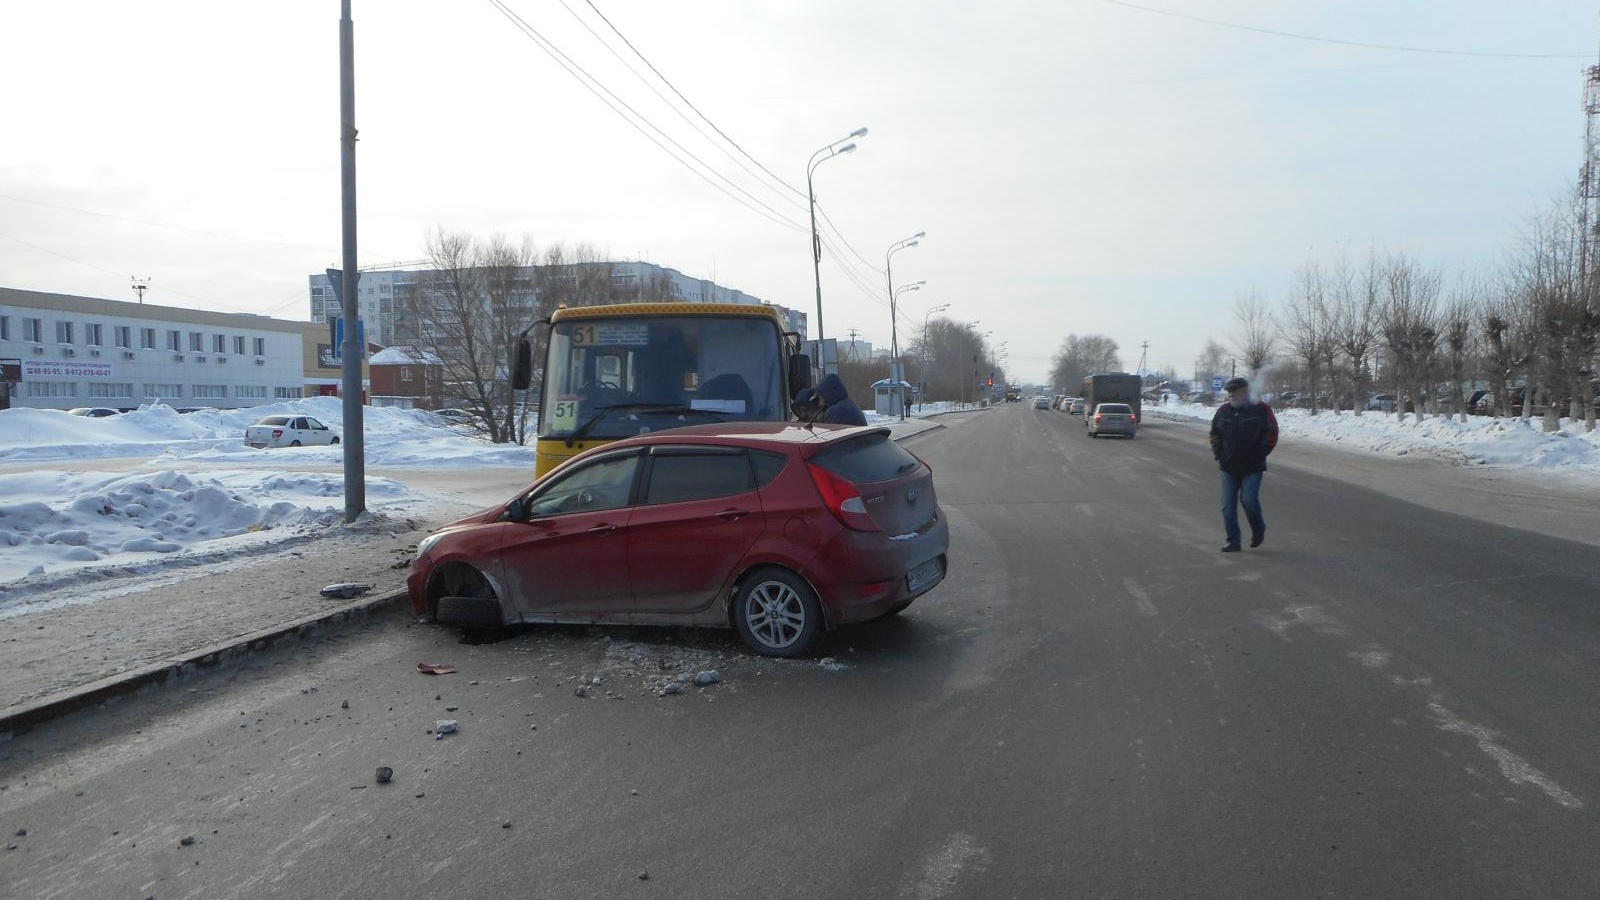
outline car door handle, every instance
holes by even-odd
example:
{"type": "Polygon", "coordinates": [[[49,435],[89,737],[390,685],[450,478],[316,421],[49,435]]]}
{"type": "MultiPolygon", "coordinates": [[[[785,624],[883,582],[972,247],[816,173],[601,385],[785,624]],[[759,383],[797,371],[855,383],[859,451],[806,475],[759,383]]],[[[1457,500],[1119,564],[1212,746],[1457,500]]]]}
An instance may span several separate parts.
{"type": "Polygon", "coordinates": [[[716,514],[716,517],[729,522],[736,521],[748,515],[750,510],[738,509],[728,509],[716,514]]]}
{"type": "Polygon", "coordinates": [[[601,523],[590,527],[587,531],[591,534],[604,534],[616,531],[617,526],[607,523],[601,523]]]}

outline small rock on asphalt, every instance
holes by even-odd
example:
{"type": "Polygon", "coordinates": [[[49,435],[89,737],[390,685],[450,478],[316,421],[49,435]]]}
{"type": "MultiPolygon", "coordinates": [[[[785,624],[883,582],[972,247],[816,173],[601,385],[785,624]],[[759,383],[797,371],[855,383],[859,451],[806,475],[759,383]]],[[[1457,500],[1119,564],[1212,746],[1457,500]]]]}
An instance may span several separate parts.
{"type": "Polygon", "coordinates": [[[376,769],[375,775],[377,783],[389,783],[393,777],[393,771],[391,767],[381,766],[376,769]]]}
{"type": "Polygon", "coordinates": [[[434,730],[436,734],[441,736],[447,734],[457,733],[459,729],[459,724],[457,720],[437,720],[434,730]]]}
{"type": "Polygon", "coordinates": [[[180,841],[180,844],[184,846],[191,846],[196,842],[196,838],[192,835],[183,837],[180,841]]]}
{"type": "Polygon", "coordinates": [[[695,677],[694,684],[702,686],[718,683],[721,680],[720,675],[716,670],[708,670],[699,672],[695,677]]]}

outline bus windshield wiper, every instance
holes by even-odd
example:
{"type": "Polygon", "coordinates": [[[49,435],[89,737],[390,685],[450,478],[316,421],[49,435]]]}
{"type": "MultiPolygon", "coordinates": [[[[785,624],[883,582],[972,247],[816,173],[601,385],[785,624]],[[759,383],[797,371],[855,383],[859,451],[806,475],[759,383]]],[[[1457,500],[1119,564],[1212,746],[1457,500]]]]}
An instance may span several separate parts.
{"type": "Polygon", "coordinates": [[[631,411],[681,415],[696,414],[704,416],[712,422],[721,422],[726,420],[716,411],[697,409],[677,403],[663,403],[629,402],[597,407],[595,414],[576,429],[566,440],[566,447],[572,447],[574,443],[587,435],[592,427],[602,419],[616,411],[631,411]]]}

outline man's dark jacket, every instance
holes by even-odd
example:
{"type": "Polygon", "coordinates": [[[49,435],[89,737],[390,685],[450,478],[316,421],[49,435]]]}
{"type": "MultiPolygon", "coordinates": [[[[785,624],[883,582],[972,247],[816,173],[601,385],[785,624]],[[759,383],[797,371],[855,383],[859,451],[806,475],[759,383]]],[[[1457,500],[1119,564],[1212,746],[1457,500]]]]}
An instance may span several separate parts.
{"type": "Polygon", "coordinates": [[[1219,407],[1214,415],[1210,430],[1210,445],[1221,470],[1234,475],[1242,475],[1266,471],[1266,456],[1271,453],[1277,443],[1279,430],[1275,414],[1269,405],[1263,402],[1252,400],[1237,408],[1228,402],[1219,407]]]}
{"type": "Polygon", "coordinates": [[[848,395],[845,385],[837,374],[827,374],[816,387],[817,396],[825,403],[825,408],[815,421],[825,423],[848,425],[867,425],[866,419],[861,409],[848,395]]]}

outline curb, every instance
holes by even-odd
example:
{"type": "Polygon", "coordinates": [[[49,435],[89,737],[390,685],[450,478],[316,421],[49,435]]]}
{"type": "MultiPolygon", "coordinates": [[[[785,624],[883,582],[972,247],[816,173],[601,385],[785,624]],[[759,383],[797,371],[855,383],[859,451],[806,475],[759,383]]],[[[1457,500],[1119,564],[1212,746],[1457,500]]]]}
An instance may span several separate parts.
{"type": "Polygon", "coordinates": [[[110,700],[135,693],[149,687],[165,685],[286,642],[312,637],[331,628],[388,611],[403,604],[409,597],[404,590],[383,596],[352,601],[329,610],[233,638],[223,643],[214,644],[65,690],[0,711],[0,739],[13,737],[74,711],[100,705],[110,700]]]}

